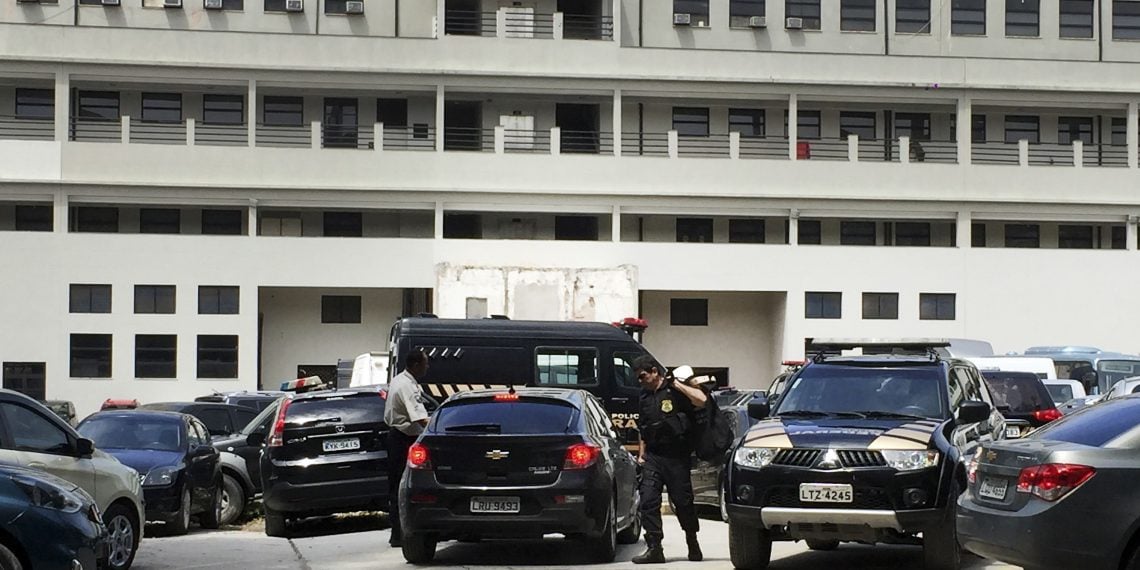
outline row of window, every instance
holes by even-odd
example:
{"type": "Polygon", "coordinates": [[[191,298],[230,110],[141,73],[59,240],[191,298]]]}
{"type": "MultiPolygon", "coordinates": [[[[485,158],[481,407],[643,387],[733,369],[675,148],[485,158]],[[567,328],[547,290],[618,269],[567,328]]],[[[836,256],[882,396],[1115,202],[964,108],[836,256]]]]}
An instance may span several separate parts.
{"type": "MultiPolygon", "coordinates": [[[[1094,37],[1094,0],[1059,0],[1057,4],[1059,20],[1057,33],[1060,38],[1088,39],[1094,37]]],[[[1039,37],[1041,33],[1041,0],[1005,0],[1004,32],[1007,37],[1039,37]]],[[[950,31],[955,36],[987,35],[987,0],[952,0],[950,31]]],[[[894,28],[897,33],[930,34],[932,19],[931,0],[895,0],[894,28]]],[[[878,0],[840,0],[840,31],[873,32],[877,29],[878,0]]],[[[1128,0],[1113,0],[1113,39],[1140,39],[1140,2],[1128,0]]],[[[802,29],[819,31],[822,27],[821,0],[784,0],[785,17],[799,19],[802,29]]],[[[766,17],[766,0],[729,0],[729,27],[749,27],[753,17],[766,17]]],[[[693,25],[709,26],[709,0],[673,0],[675,14],[689,14],[693,25]]]]}
{"type": "MultiPolygon", "coordinates": [[[[324,0],[324,13],[340,15],[349,14],[362,14],[364,1],[360,0],[360,10],[350,10],[348,6],[349,0],[324,0]]],[[[303,12],[303,2],[293,5],[284,0],[264,0],[264,12],[303,12]]],[[[232,11],[241,11],[245,9],[244,0],[220,0],[220,6],[207,5],[208,8],[232,11]]],[[[163,0],[141,0],[141,6],[145,8],[153,8],[159,9],[171,7],[163,0]]],[[[79,5],[100,6],[106,6],[105,0],[79,0],[79,5]]],[[[41,3],[58,3],[59,0],[37,0],[41,3]]]]}
{"type": "MultiPolygon", "coordinates": [[[[138,334],[135,338],[135,378],[177,378],[178,335],[138,334]]],[[[70,376],[74,378],[112,378],[112,334],[70,334],[70,376]]],[[[197,360],[196,377],[215,379],[238,378],[238,335],[197,335],[197,360]]]]}
{"type": "MultiPolygon", "coordinates": [[[[99,232],[116,233],[120,231],[120,210],[115,207],[89,206],[70,207],[69,230],[73,232],[99,232]]],[[[149,234],[182,234],[182,211],[175,208],[139,208],[139,232],[149,234]]],[[[201,213],[200,232],[204,235],[242,235],[243,212],[238,210],[204,209],[201,213]]],[[[14,206],[14,229],[18,231],[54,231],[53,207],[49,205],[22,204],[14,206]]]]}
{"type": "MultiPolygon", "coordinates": [[[[670,326],[708,326],[708,298],[672,298],[670,302],[670,326]]],[[[869,320],[898,320],[899,294],[890,292],[864,292],[862,296],[862,318],[869,320]]],[[[842,319],[842,292],[805,292],[805,319],[842,319]]],[[[956,311],[956,295],[952,293],[919,293],[919,320],[954,320],[956,311]]]]}
{"type": "MultiPolygon", "coordinates": [[[[107,314],[112,312],[112,286],[108,284],[70,284],[69,313],[88,313],[107,314]]],[[[176,310],[176,285],[135,285],[134,290],[134,314],[174,314],[176,310]]],[[[229,314],[238,314],[240,309],[239,286],[198,286],[198,314],[210,315],[229,314]]]]}

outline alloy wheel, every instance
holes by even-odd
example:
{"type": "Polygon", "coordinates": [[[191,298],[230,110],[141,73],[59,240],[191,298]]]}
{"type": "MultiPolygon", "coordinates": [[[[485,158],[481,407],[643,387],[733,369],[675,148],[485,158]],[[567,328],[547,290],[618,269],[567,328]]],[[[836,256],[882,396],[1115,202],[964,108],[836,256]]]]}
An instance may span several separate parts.
{"type": "Polygon", "coordinates": [[[110,537],[110,550],[109,563],[112,568],[120,568],[125,566],[131,558],[134,545],[134,531],[130,521],[125,515],[117,515],[107,524],[110,537]]]}

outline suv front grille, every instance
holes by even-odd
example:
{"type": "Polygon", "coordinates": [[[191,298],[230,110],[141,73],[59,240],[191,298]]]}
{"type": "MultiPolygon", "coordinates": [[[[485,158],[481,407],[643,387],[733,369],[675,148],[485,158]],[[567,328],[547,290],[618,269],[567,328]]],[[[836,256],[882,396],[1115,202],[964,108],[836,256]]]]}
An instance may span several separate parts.
{"type": "Polygon", "coordinates": [[[837,451],[842,465],[847,468],[870,467],[877,467],[886,466],[886,462],[881,453],[877,451],[852,450],[837,451]]]}
{"type": "Polygon", "coordinates": [[[812,449],[783,449],[776,454],[771,463],[773,465],[778,465],[796,467],[810,467],[814,466],[822,450],[812,449]]]}
{"type": "MultiPolygon", "coordinates": [[[[773,465],[807,468],[815,467],[823,451],[819,449],[784,449],[777,452],[771,463],[773,465]]],[[[861,450],[839,450],[837,453],[842,467],[847,468],[878,467],[887,466],[881,453],[877,451],[861,450]]]]}

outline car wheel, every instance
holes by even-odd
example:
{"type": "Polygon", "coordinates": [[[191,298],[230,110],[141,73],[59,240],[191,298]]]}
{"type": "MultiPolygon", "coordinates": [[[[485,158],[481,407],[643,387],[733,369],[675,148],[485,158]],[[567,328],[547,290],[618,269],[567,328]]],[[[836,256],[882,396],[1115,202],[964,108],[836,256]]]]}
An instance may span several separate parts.
{"type": "Polygon", "coordinates": [[[220,503],[221,503],[221,524],[228,525],[237,521],[241,516],[244,511],[246,504],[245,492],[240,483],[233,477],[229,475],[223,475],[220,503]]]}
{"type": "Polygon", "coordinates": [[[617,543],[623,545],[629,545],[639,543],[642,527],[639,513],[633,513],[631,522],[627,527],[617,534],[617,543]]]}
{"type": "Polygon", "coordinates": [[[217,529],[221,526],[223,485],[222,481],[218,481],[211,496],[210,502],[203,513],[199,517],[200,526],[205,529],[217,529]]]}
{"type": "Polygon", "coordinates": [[[120,504],[116,504],[109,507],[103,517],[109,535],[107,566],[112,570],[128,570],[133,563],[141,535],[138,522],[136,521],[135,516],[128,508],[120,504]]]}
{"type": "Polygon", "coordinates": [[[179,536],[187,534],[190,525],[191,511],[191,495],[189,486],[185,486],[182,490],[180,497],[179,509],[174,515],[171,521],[167,523],[165,529],[167,534],[171,536],[179,536]]]}
{"type": "Polygon", "coordinates": [[[924,569],[929,570],[958,570],[961,566],[961,547],[958,541],[955,512],[958,497],[961,493],[961,486],[956,477],[954,477],[946,507],[940,521],[933,527],[923,532],[924,569]]]}
{"type": "Polygon", "coordinates": [[[1126,563],[1122,566],[1122,570],[1140,570],[1140,546],[1136,546],[1133,550],[1128,558],[1126,563]]]}
{"type": "Polygon", "coordinates": [[[595,561],[605,563],[612,562],[616,556],[617,537],[616,526],[616,507],[611,501],[611,505],[606,516],[606,520],[599,536],[592,536],[587,539],[592,556],[595,561]]]}
{"type": "Polygon", "coordinates": [[[771,558],[772,542],[766,530],[755,527],[745,526],[729,521],[729,548],[731,562],[736,569],[743,570],[763,570],[769,566],[771,558]]]}
{"type": "Polygon", "coordinates": [[[0,543],[0,570],[22,570],[23,567],[18,558],[11,550],[0,543]]]}
{"type": "Polygon", "coordinates": [[[289,533],[287,527],[287,521],[283,514],[266,507],[264,510],[265,532],[268,537],[289,538],[289,533]]]}
{"type": "Polygon", "coordinates": [[[437,541],[435,537],[427,534],[413,534],[405,533],[402,538],[402,552],[406,561],[410,563],[420,565],[430,563],[434,558],[436,551],[437,541]]]}
{"type": "Polygon", "coordinates": [[[838,540],[807,540],[806,543],[810,550],[819,551],[832,551],[837,549],[840,544],[838,540]]]}

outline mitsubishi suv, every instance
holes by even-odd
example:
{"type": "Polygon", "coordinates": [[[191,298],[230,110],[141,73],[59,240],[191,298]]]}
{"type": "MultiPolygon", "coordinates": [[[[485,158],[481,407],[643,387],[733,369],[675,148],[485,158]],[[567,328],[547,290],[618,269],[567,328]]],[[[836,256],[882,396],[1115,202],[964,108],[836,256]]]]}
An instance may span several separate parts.
{"type": "Polygon", "coordinates": [[[729,526],[731,559],[735,567],[746,570],[768,567],[773,541],[805,541],[812,550],[834,550],[843,542],[922,545],[926,569],[951,569],[960,566],[960,553],[955,526],[955,501],[967,485],[966,462],[980,442],[1005,437],[1005,425],[978,370],[966,360],[940,358],[935,349],[948,345],[944,340],[866,341],[816,340],[811,346],[820,353],[792,375],[774,409],[763,398],[751,402],[749,414],[762,419],[739,440],[731,454],[723,494],[729,526]],[[861,348],[863,355],[843,356],[842,351],[861,348]]]}

